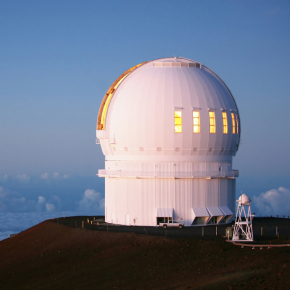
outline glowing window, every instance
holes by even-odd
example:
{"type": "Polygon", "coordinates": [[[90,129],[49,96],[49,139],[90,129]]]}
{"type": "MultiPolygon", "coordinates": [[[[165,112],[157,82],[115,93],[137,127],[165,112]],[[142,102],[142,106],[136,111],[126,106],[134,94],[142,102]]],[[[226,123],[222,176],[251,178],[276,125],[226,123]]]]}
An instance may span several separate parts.
{"type": "Polygon", "coordinates": [[[239,123],[238,122],[238,114],[236,114],[236,118],[237,132],[238,135],[239,131],[238,133],[238,127],[239,123]]]}
{"type": "Polygon", "coordinates": [[[200,133],[200,112],[198,111],[193,111],[193,133],[200,133]]]}
{"type": "Polygon", "coordinates": [[[210,133],[216,133],[216,127],[215,116],[215,112],[210,111],[209,113],[210,123],[210,133]]]}
{"type": "Polygon", "coordinates": [[[227,134],[228,132],[228,127],[227,114],[226,112],[222,112],[223,122],[223,134],[227,134]]]}
{"type": "Polygon", "coordinates": [[[235,134],[235,117],[234,113],[231,113],[232,119],[232,133],[235,134]]]}
{"type": "Polygon", "coordinates": [[[177,133],[181,133],[182,131],[182,112],[180,111],[175,111],[175,132],[177,133]]]}

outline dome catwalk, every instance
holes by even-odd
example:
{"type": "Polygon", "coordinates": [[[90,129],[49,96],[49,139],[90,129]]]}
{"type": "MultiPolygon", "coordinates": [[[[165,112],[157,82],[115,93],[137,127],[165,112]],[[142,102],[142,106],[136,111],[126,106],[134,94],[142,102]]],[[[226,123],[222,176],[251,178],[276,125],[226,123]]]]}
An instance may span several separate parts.
{"type": "Polygon", "coordinates": [[[98,175],[105,178],[105,221],[117,224],[154,226],[172,219],[182,222],[185,226],[228,223],[235,212],[235,178],[240,173],[232,168],[232,159],[239,147],[241,130],[241,124],[237,106],[231,92],[222,80],[210,69],[198,62],[185,58],[177,57],[158,59],[140,64],[128,70],[114,82],[105,95],[100,108],[97,121],[97,144],[100,144],[105,158],[105,169],[99,170],[98,175]]]}

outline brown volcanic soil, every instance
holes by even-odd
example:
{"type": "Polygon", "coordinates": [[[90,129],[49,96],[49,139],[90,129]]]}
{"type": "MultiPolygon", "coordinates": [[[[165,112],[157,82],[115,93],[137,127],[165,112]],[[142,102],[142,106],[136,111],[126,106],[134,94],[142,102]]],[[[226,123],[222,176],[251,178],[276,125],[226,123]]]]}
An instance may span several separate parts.
{"type": "Polygon", "coordinates": [[[21,233],[14,237],[0,242],[0,289],[290,289],[290,247],[285,247],[259,250],[255,249],[238,247],[226,242],[223,238],[213,240],[200,238],[182,239],[172,239],[164,237],[141,235],[131,233],[95,231],[64,226],[50,221],[45,221],[21,233]]]}

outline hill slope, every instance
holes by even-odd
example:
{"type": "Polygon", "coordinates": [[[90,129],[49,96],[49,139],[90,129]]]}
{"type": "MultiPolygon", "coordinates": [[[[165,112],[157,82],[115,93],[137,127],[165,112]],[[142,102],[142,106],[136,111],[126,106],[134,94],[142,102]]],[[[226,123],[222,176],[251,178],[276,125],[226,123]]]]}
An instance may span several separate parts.
{"type": "Polygon", "coordinates": [[[290,248],[273,248],[269,250],[262,250],[247,248],[242,249],[224,241],[192,239],[171,239],[164,237],[157,237],[127,233],[116,233],[93,231],[68,227],[49,221],[45,221],[23,232],[12,238],[0,242],[0,289],[290,289],[290,280],[287,275],[290,268],[290,248]]]}

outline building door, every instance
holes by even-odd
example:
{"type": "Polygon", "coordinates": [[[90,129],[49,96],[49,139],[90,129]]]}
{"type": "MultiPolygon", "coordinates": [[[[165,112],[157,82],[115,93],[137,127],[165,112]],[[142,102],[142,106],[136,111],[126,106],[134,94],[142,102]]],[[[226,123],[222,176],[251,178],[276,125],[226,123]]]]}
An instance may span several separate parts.
{"type": "Polygon", "coordinates": [[[157,225],[159,225],[161,223],[166,223],[170,220],[173,220],[173,217],[157,217],[157,225]]]}

